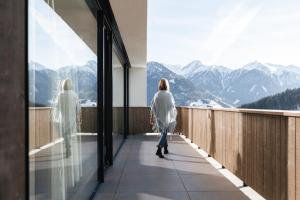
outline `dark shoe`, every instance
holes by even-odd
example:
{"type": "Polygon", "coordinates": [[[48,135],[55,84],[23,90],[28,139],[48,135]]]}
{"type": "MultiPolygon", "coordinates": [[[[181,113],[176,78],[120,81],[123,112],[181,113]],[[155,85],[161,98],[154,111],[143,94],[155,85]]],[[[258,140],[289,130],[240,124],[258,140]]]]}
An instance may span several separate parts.
{"type": "Polygon", "coordinates": [[[167,148],[164,149],[164,154],[169,154],[169,152],[167,148]]]}
{"type": "Polygon", "coordinates": [[[168,145],[165,145],[164,148],[164,154],[168,154],[169,153],[168,149],[168,145]]]}
{"type": "Polygon", "coordinates": [[[162,154],[161,149],[162,148],[158,147],[156,154],[159,158],[164,158],[164,156],[162,154]]]}

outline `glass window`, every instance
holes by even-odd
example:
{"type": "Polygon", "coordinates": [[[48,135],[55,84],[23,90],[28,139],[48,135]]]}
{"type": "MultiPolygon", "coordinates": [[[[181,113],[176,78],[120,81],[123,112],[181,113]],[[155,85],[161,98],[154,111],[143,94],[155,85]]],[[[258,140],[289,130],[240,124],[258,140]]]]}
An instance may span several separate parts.
{"type": "Polygon", "coordinates": [[[112,130],[113,138],[113,153],[115,156],[115,154],[120,146],[122,141],[124,137],[124,69],[115,51],[113,51],[112,54],[113,76],[113,132],[112,130]]]}
{"type": "Polygon", "coordinates": [[[60,1],[29,0],[29,98],[30,104],[29,113],[30,129],[29,133],[30,185],[30,199],[88,199],[97,184],[97,136],[96,132],[97,94],[97,54],[96,50],[97,38],[97,22],[88,5],[83,1],[59,0],[60,1]]]}

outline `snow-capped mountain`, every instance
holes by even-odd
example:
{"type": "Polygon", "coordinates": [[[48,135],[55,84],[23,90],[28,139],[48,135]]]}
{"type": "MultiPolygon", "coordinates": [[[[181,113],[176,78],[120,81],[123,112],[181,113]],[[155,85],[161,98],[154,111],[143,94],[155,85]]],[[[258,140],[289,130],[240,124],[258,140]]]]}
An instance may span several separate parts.
{"type": "Polygon", "coordinates": [[[182,68],[182,73],[185,77],[189,77],[190,75],[191,74],[196,73],[200,71],[206,70],[207,68],[207,66],[203,65],[200,60],[196,60],[192,62],[182,68]]]}
{"type": "Polygon", "coordinates": [[[42,106],[50,106],[53,102],[57,95],[59,91],[60,81],[68,78],[72,80],[74,89],[78,94],[82,102],[96,102],[97,88],[97,65],[95,61],[88,61],[85,65],[77,66],[67,66],[59,68],[55,70],[35,62],[29,62],[29,69],[30,84],[29,92],[30,102],[35,105],[42,106]]]}
{"type": "Polygon", "coordinates": [[[212,94],[200,88],[195,88],[194,84],[183,76],[175,73],[162,64],[157,62],[148,62],[147,65],[147,103],[149,106],[154,95],[158,89],[158,83],[161,78],[165,78],[169,80],[170,88],[173,94],[177,106],[182,106],[195,105],[199,106],[212,107],[212,103],[215,105],[219,105],[219,107],[231,107],[225,103],[220,99],[212,94]]]}
{"type": "Polygon", "coordinates": [[[166,68],[175,73],[179,75],[183,75],[182,72],[182,68],[184,68],[180,65],[173,65],[163,64],[166,68]]]}
{"type": "MultiPolygon", "coordinates": [[[[286,66],[268,63],[261,63],[257,61],[249,63],[238,69],[232,69],[224,67],[225,66],[206,65],[197,60],[181,68],[181,70],[176,73],[181,74],[188,80],[194,84],[195,88],[203,90],[217,96],[222,101],[236,107],[246,103],[252,102],[267,96],[273,95],[287,89],[291,89],[300,87],[300,68],[292,65],[286,66]]],[[[170,65],[166,65],[167,69],[170,65]]]]}

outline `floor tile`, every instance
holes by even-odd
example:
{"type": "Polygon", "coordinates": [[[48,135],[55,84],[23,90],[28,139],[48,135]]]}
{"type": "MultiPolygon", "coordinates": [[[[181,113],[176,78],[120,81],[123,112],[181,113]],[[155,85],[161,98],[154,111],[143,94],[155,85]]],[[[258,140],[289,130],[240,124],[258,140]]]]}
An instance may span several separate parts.
{"type": "Polygon", "coordinates": [[[123,174],[127,175],[128,174],[141,174],[145,175],[158,174],[156,175],[165,174],[177,174],[177,172],[174,165],[171,161],[166,161],[168,160],[162,161],[148,160],[146,161],[138,163],[136,162],[131,163],[130,161],[128,162],[127,163],[124,169],[123,174]]]}
{"type": "Polygon", "coordinates": [[[189,191],[237,191],[237,189],[230,181],[226,179],[222,176],[210,175],[181,175],[181,177],[188,192],[189,191]]]}
{"type": "Polygon", "coordinates": [[[248,200],[249,198],[244,195],[244,194],[239,191],[235,192],[189,192],[190,199],[193,200],[248,200]]]}
{"type": "Polygon", "coordinates": [[[164,174],[152,175],[132,174],[133,175],[128,175],[122,176],[118,190],[120,192],[136,191],[140,192],[149,191],[185,191],[184,187],[178,175],[168,175],[164,174]]]}
{"type": "Polygon", "coordinates": [[[175,161],[174,164],[176,168],[177,171],[181,174],[202,174],[207,175],[211,174],[214,175],[218,176],[217,175],[221,176],[221,173],[220,173],[212,166],[207,162],[187,162],[189,161],[181,162],[175,161]]]}
{"type": "Polygon", "coordinates": [[[130,193],[126,192],[118,193],[115,198],[117,200],[171,200],[169,199],[176,200],[189,200],[188,194],[185,192],[168,192],[155,191],[151,192],[142,192],[130,193]]]}
{"type": "Polygon", "coordinates": [[[113,193],[96,193],[95,198],[94,196],[93,200],[113,200],[114,199],[114,195],[116,194],[113,193]]]}

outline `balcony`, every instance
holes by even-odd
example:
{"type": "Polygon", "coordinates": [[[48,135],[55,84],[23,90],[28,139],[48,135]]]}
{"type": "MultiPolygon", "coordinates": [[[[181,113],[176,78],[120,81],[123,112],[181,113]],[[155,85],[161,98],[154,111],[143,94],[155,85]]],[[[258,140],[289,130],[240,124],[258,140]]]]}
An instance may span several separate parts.
{"type": "MultiPolygon", "coordinates": [[[[132,134],[125,142],[117,156],[114,165],[106,171],[106,179],[97,192],[96,199],[150,199],[219,199],[220,195],[225,199],[248,199],[239,189],[248,185],[266,199],[296,199],[300,198],[299,188],[300,184],[299,179],[300,150],[299,146],[300,114],[295,112],[268,110],[226,109],[210,109],[187,107],[178,107],[178,124],[174,135],[169,135],[170,147],[170,154],[163,160],[159,159],[154,155],[156,142],[159,136],[152,134],[140,134],[152,132],[149,122],[149,107],[130,107],[129,112],[129,133],[132,134]],[[220,172],[224,167],[241,180],[239,188],[224,177],[220,172]],[[213,158],[219,163],[219,168],[214,168],[209,161],[213,158]],[[188,145],[186,139],[190,140],[192,144],[188,145]],[[191,145],[198,147],[194,150],[191,145]],[[202,154],[196,152],[200,150],[202,154]]],[[[31,152],[47,149],[47,145],[61,139],[54,136],[50,118],[51,108],[32,108],[29,113],[39,117],[30,122],[30,138],[34,138],[30,143],[31,152]]],[[[82,108],[82,132],[91,133],[96,132],[96,109],[92,108],[82,108]]],[[[116,107],[113,112],[119,112],[116,107]]],[[[81,134],[86,136],[90,134],[81,134]]]]}

